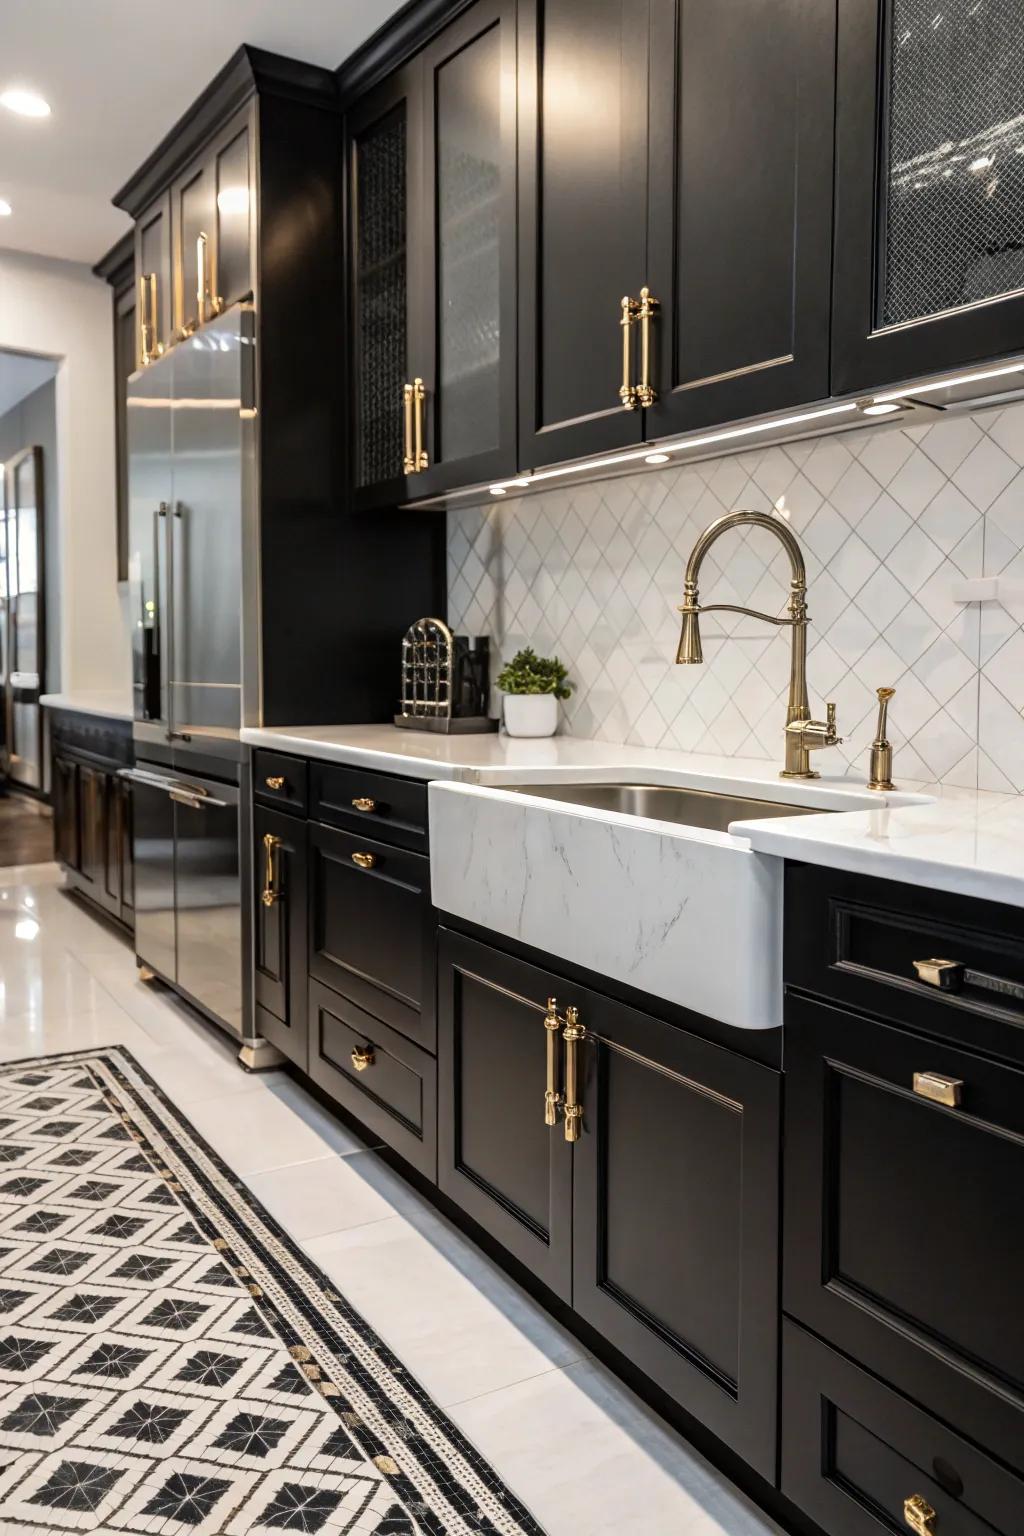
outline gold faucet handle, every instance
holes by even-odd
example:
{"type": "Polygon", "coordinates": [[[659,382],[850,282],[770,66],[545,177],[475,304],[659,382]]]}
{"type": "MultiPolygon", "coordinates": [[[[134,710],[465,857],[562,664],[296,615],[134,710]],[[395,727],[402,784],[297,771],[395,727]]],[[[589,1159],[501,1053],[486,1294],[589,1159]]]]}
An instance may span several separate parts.
{"type": "Polygon", "coordinates": [[[835,737],[837,728],[837,706],[835,702],[828,702],[826,706],[826,723],[829,736],[835,737]]]}

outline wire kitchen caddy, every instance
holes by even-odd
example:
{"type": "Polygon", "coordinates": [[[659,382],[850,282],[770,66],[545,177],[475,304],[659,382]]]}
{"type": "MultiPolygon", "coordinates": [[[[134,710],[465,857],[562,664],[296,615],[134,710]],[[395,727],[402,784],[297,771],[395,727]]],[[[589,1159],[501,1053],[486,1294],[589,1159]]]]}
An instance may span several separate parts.
{"type": "MultiPolygon", "coordinates": [[[[395,726],[447,734],[483,732],[496,729],[496,722],[478,709],[471,713],[460,713],[466,706],[467,641],[456,638],[443,620],[427,617],[418,620],[407,630],[402,642],[401,689],[399,712],[394,717],[395,726]]],[[[483,689],[469,689],[468,697],[486,696],[486,684],[483,689]]]]}

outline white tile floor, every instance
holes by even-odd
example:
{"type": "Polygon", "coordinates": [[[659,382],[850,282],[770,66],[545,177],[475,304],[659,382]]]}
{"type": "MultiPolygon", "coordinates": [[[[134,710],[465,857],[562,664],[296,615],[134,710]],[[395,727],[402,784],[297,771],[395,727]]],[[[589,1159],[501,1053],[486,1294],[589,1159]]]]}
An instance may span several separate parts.
{"type": "Polygon", "coordinates": [[[117,1042],[127,1046],[202,1133],[371,1323],[527,1504],[550,1536],[779,1536],[776,1527],[621,1385],[521,1290],[283,1072],[250,1077],[237,1066],[231,1044],[163,991],[139,983],[129,946],[63,894],[55,865],[0,870],[0,1061],[117,1042]]]}

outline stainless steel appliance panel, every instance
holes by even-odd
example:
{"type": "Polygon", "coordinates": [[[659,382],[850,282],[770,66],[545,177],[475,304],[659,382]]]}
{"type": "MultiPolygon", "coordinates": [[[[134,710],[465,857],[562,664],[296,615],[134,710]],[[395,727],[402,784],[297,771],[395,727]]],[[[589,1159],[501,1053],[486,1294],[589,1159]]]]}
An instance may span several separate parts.
{"type": "Polygon", "coordinates": [[[135,946],[138,959],[171,983],[176,979],[176,956],[174,806],[169,793],[175,779],[140,762],[134,770],[122,770],[122,776],[131,782],[135,896],[135,946]]]}
{"type": "Polygon", "coordinates": [[[176,861],[175,895],[177,918],[177,982],[181,990],[240,1037],[243,1033],[242,930],[239,818],[240,797],[238,787],[217,781],[184,776],[169,797],[174,810],[176,861]]]}
{"type": "Polygon", "coordinates": [[[242,513],[243,476],[242,349],[250,343],[252,311],[236,307],[175,348],[173,441],[174,499],[171,527],[173,584],[172,713],[173,729],[187,734],[191,728],[238,729],[241,724],[242,513]]]}
{"type": "Polygon", "coordinates": [[[167,731],[170,727],[167,686],[170,636],[169,517],[173,502],[172,413],[176,356],[173,351],[133,375],[128,382],[127,423],[129,510],[129,578],[132,596],[134,719],[157,722],[167,731]]]}

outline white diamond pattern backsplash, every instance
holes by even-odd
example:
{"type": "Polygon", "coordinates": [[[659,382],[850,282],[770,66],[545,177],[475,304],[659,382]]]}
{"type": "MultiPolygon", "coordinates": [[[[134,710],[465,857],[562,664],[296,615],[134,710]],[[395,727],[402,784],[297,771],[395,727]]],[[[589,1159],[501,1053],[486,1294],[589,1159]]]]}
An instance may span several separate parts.
{"type": "MultiPolygon", "coordinates": [[[[675,666],[684,565],[698,533],[726,511],[780,507],[804,548],[809,580],[809,688],[816,717],[835,699],[844,745],[820,759],[866,771],[878,686],[896,686],[889,722],[899,780],[1024,793],[1024,403],[910,427],[879,426],[709,460],[452,511],[448,516],[449,620],[458,633],[491,635],[494,673],[523,644],[561,656],[576,688],[563,710],[562,731],[602,740],[780,760],[789,670],[790,633],[732,614],[709,614],[703,621],[704,666],[675,666]],[[1000,577],[1000,600],[966,605],[953,600],[954,582],[983,575],[1000,577]]],[[[783,613],[788,590],[788,564],[777,540],[755,528],[725,536],[702,565],[701,598],[783,613]]]]}

